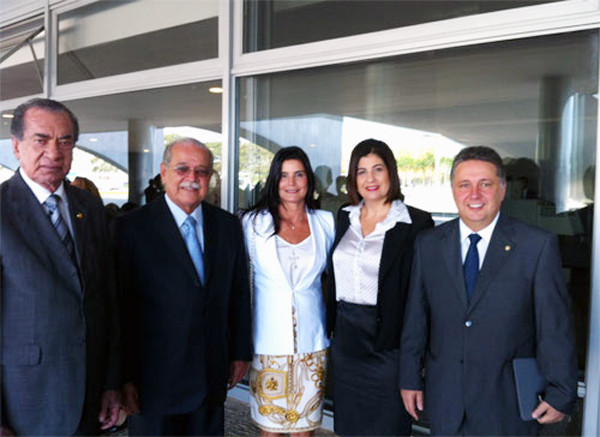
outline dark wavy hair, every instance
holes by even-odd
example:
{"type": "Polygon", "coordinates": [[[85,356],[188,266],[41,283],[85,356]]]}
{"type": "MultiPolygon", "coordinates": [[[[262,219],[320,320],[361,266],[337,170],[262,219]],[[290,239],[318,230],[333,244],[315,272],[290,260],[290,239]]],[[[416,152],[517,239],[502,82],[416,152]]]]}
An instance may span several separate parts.
{"type": "Polygon", "coordinates": [[[352,152],[349,165],[347,181],[347,189],[351,204],[355,205],[359,204],[363,197],[358,193],[357,182],[357,177],[358,165],[361,158],[372,153],[380,157],[383,161],[389,173],[390,187],[387,197],[386,202],[390,203],[395,199],[405,200],[401,192],[396,161],[393,153],[387,144],[381,141],[373,139],[366,139],[357,144],[352,152]]]}
{"type": "Polygon", "coordinates": [[[266,182],[259,199],[256,204],[244,212],[243,215],[250,214],[255,216],[261,211],[266,210],[271,214],[274,225],[274,235],[279,232],[281,224],[281,219],[279,213],[279,208],[281,201],[279,194],[279,185],[282,175],[282,168],[284,161],[291,160],[299,160],[303,165],[306,173],[308,185],[305,200],[306,205],[309,210],[313,210],[318,208],[318,203],[314,196],[315,184],[315,177],[308,157],[302,149],[296,146],[291,146],[280,149],[275,155],[271,163],[268,176],[266,182]]]}

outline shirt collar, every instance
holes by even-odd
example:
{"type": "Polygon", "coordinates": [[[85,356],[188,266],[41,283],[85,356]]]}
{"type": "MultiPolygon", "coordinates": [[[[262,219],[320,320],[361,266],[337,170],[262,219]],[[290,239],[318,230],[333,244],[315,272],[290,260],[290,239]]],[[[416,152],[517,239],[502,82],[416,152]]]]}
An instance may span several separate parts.
{"type": "MultiPolygon", "coordinates": [[[[398,222],[409,224],[413,224],[407,207],[401,200],[397,199],[392,202],[391,207],[385,219],[376,225],[388,229],[392,227],[398,222]]],[[[343,208],[343,210],[349,212],[349,218],[351,225],[360,226],[360,212],[364,204],[364,200],[363,200],[357,205],[350,205],[343,208]]]]}
{"type": "Polygon", "coordinates": [[[19,173],[27,185],[31,190],[40,203],[44,203],[48,198],[51,194],[55,194],[59,196],[63,202],[68,203],[64,187],[64,182],[62,181],[57,189],[53,193],[46,188],[31,179],[22,168],[19,168],[19,173]]]}
{"type": "Polygon", "coordinates": [[[499,211],[495,217],[489,225],[479,231],[476,232],[472,230],[466,225],[462,219],[463,218],[459,219],[460,238],[461,242],[462,242],[468,238],[470,234],[475,233],[482,237],[485,241],[489,242],[496,225],[499,218],[500,213],[499,211]]]}
{"type": "MultiPolygon", "coordinates": [[[[168,194],[165,194],[165,198],[167,205],[175,220],[178,228],[180,228],[188,216],[182,209],[169,198],[168,194]]],[[[203,222],[202,203],[190,214],[196,221],[198,227],[203,228],[203,222]]]]}

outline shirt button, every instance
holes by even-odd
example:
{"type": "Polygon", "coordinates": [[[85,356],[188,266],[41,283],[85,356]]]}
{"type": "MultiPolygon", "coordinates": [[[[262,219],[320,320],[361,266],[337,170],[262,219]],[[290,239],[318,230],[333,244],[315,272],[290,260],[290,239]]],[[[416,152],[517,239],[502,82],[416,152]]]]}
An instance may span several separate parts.
{"type": "Polygon", "coordinates": [[[468,320],[463,324],[467,327],[471,327],[472,325],[472,321],[468,320]]]}

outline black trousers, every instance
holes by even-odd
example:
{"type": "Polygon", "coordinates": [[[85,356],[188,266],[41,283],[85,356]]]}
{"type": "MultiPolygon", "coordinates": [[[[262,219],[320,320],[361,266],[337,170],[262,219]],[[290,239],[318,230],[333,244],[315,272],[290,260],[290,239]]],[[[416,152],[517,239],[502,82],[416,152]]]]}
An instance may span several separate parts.
{"type": "Polygon", "coordinates": [[[129,436],[183,435],[206,436],[222,436],[224,433],[224,407],[222,404],[217,406],[211,404],[205,399],[198,409],[190,412],[181,414],[165,415],[158,413],[144,413],[129,417],[129,436]]]}

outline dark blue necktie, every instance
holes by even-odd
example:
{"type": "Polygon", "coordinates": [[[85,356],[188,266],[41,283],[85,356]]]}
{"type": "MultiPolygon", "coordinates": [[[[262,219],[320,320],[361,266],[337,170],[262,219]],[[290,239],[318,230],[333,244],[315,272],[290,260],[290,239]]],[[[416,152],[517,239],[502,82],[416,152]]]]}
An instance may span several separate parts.
{"type": "Polygon", "coordinates": [[[467,298],[470,300],[473,294],[475,287],[479,270],[479,257],[477,247],[477,243],[481,240],[481,236],[475,233],[474,233],[470,235],[469,234],[470,244],[465,260],[463,268],[464,268],[464,275],[467,294],[467,298]]]}

